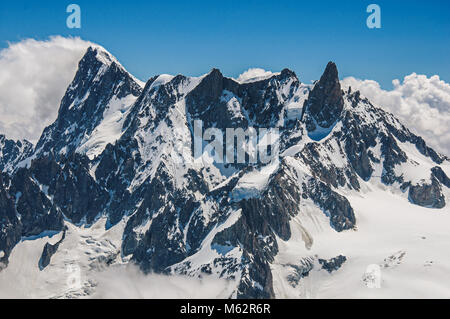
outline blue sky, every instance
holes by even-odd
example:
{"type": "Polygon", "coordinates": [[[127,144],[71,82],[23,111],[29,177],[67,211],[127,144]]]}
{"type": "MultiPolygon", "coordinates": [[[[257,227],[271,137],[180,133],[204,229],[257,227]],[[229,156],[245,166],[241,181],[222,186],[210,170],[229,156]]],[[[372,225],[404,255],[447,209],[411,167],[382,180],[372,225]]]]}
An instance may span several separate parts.
{"type": "Polygon", "coordinates": [[[128,70],[142,80],[161,73],[182,74],[195,76],[206,73],[213,67],[218,67],[226,76],[236,76],[251,67],[259,67],[277,72],[286,67],[295,71],[303,83],[319,78],[327,62],[331,60],[337,63],[342,77],[351,76],[379,81],[385,88],[390,88],[392,79],[401,78],[413,72],[429,75],[437,74],[446,81],[450,82],[450,0],[413,1],[391,0],[385,1],[375,0],[321,1],[279,0],[275,1],[233,0],[222,1],[184,0],[147,1],[141,0],[118,1],[44,0],[39,1],[21,0],[9,1],[1,0],[0,5],[0,48],[6,47],[8,41],[16,42],[26,38],[45,39],[52,35],[75,36],[101,44],[119,59],[128,70]],[[382,28],[377,30],[366,28],[366,8],[371,2],[380,5],[382,12],[382,28]],[[72,3],[80,5],[82,12],[82,28],[78,30],[66,28],[66,6],[72,3]]]}

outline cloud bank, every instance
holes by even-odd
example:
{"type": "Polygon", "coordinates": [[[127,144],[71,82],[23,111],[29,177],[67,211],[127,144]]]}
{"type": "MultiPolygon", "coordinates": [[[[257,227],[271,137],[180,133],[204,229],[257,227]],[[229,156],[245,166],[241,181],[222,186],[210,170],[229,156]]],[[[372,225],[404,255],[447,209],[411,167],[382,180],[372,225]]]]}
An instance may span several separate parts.
{"type": "Polygon", "coordinates": [[[236,80],[241,83],[245,83],[254,81],[261,80],[268,78],[274,75],[275,75],[275,73],[259,68],[250,68],[250,69],[241,74],[236,80]]]}
{"type": "Polygon", "coordinates": [[[17,43],[9,44],[9,47],[0,51],[0,134],[5,134],[8,138],[17,139],[25,138],[33,142],[37,141],[44,128],[53,122],[56,118],[60,102],[67,88],[74,76],[79,62],[86,50],[92,43],[76,38],[66,38],[57,36],[45,41],[38,41],[30,38],[17,43]]]}
{"type": "Polygon", "coordinates": [[[89,298],[100,299],[226,299],[231,296],[237,284],[235,281],[230,281],[207,277],[200,279],[181,276],[168,276],[153,274],[145,275],[135,266],[130,265],[126,266],[113,267],[96,275],[94,280],[98,283],[94,294],[89,298]]]}
{"type": "MultiPolygon", "coordinates": [[[[178,275],[169,276],[153,274],[145,275],[135,265],[116,265],[102,271],[91,270],[84,274],[83,280],[87,280],[95,285],[86,290],[82,288],[71,291],[76,298],[93,299],[227,299],[232,295],[237,286],[237,281],[227,280],[206,276],[202,279],[178,275]],[[89,291],[89,295],[83,296],[84,291],[89,291]]],[[[28,269],[22,269],[18,272],[13,272],[13,275],[0,272],[0,299],[23,299],[46,298],[57,298],[66,297],[65,293],[69,292],[66,287],[67,277],[66,273],[59,277],[59,280],[55,281],[55,273],[49,272],[35,272],[28,269]],[[38,284],[40,279],[47,282],[44,286],[38,284]],[[39,280],[33,276],[40,276],[39,280]],[[44,297],[46,291],[49,295],[44,297]],[[24,281],[23,277],[29,279],[24,281]]]]}
{"type": "Polygon", "coordinates": [[[427,143],[436,150],[448,156],[450,155],[450,85],[442,80],[436,75],[429,78],[424,75],[419,75],[414,73],[405,77],[402,82],[396,79],[392,81],[394,87],[393,90],[383,90],[376,81],[368,80],[362,80],[351,77],[346,78],[342,81],[343,87],[351,86],[353,90],[360,90],[362,95],[366,97],[374,104],[392,113],[414,133],[423,137],[427,143]]]}

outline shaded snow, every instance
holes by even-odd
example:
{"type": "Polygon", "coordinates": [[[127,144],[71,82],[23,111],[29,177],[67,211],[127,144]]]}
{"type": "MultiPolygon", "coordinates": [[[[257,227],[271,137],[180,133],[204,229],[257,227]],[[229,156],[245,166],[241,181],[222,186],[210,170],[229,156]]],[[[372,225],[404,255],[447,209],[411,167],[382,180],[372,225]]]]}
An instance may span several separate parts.
{"type": "Polygon", "coordinates": [[[432,159],[421,154],[415,145],[408,142],[402,143],[397,140],[397,142],[401,148],[406,154],[408,158],[407,162],[402,164],[395,167],[395,173],[398,175],[403,175],[405,179],[412,182],[412,184],[417,184],[423,181],[429,181],[431,176],[431,169],[438,165],[432,159]]]}
{"type": "Polygon", "coordinates": [[[114,144],[121,136],[123,132],[123,123],[130,108],[137,98],[131,94],[121,99],[113,98],[105,109],[102,121],[95,129],[90,136],[85,138],[81,143],[77,150],[80,153],[86,154],[91,160],[102,153],[105,148],[108,144],[114,144]]]}
{"type": "Polygon", "coordinates": [[[244,175],[233,190],[231,194],[231,200],[238,202],[244,199],[256,198],[260,196],[262,191],[267,187],[270,177],[278,170],[279,166],[279,160],[273,163],[265,166],[260,169],[256,169],[253,171],[244,175]]]}

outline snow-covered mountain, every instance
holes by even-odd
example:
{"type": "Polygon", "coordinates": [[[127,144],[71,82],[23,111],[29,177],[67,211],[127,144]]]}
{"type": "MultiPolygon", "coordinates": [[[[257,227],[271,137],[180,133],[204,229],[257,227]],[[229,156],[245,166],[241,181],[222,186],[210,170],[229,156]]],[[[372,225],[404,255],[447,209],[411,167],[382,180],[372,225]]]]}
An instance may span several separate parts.
{"type": "Polygon", "coordinates": [[[14,170],[18,163],[29,157],[33,150],[33,145],[26,140],[18,141],[7,139],[7,137],[3,135],[0,135],[0,168],[2,172],[7,171],[14,170]]]}
{"type": "Polygon", "coordinates": [[[18,275],[18,268],[33,278],[46,278],[46,288],[32,295],[42,297],[73,297],[92,294],[96,288],[93,271],[117,265],[137,264],[144,273],[220,278],[233,283],[231,298],[270,298],[334,296],[332,292],[349,282],[354,283],[354,292],[367,293],[361,289],[369,280],[364,271],[370,264],[380,264],[389,273],[398,271],[407,279],[425,271],[417,265],[426,264],[431,273],[431,281],[443,295],[450,293],[449,287],[439,286],[442,270],[450,270],[450,259],[442,252],[450,246],[449,159],[430,148],[422,138],[414,134],[393,116],[349,88],[341,88],[336,65],[330,62],[320,80],[313,85],[302,84],[295,73],[287,69],[274,75],[241,82],[225,77],[216,69],[201,77],[159,75],[152,78],[144,85],[127,72],[114,57],[99,46],[88,50],[79,64],[78,72],[62,100],[57,120],[44,131],[34,150],[29,152],[23,149],[11,158],[2,156],[1,163],[12,168],[0,175],[0,259],[4,266],[0,278],[18,275]],[[201,120],[204,128],[215,128],[224,131],[228,128],[262,128],[278,130],[279,159],[266,164],[225,164],[194,158],[195,122],[201,120]],[[66,286],[67,266],[80,266],[80,286],[66,286]],[[402,271],[401,265],[411,253],[413,261],[402,271]],[[437,247],[433,252],[421,243],[429,241],[437,247]],[[422,260],[428,253],[433,260],[422,260]]]}
{"type": "Polygon", "coordinates": [[[59,109],[57,120],[50,126],[45,129],[36,147],[36,156],[43,154],[54,153],[57,157],[79,151],[91,157],[102,152],[108,143],[113,143],[120,135],[121,127],[121,120],[125,118],[128,110],[142,91],[142,84],[127,72],[116,59],[103,49],[90,47],[80,62],[78,70],[75,78],[67,90],[59,109]]]}

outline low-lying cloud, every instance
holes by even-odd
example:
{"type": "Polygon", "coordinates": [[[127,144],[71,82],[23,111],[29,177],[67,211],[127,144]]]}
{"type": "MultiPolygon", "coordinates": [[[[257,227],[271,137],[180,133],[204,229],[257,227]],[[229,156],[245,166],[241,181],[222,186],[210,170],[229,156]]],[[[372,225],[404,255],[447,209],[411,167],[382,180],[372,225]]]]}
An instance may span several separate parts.
{"type": "Polygon", "coordinates": [[[37,140],[45,127],[52,123],[56,118],[60,102],[67,88],[74,76],[79,62],[86,50],[92,43],[76,38],[66,38],[57,36],[45,41],[39,41],[32,39],[27,39],[20,42],[11,44],[0,52],[0,134],[6,134],[8,138],[17,139],[25,138],[33,142],[37,140]]]}
{"type": "Polygon", "coordinates": [[[94,293],[91,297],[95,299],[225,299],[231,296],[236,286],[236,282],[232,281],[219,279],[207,276],[201,279],[182,276],[168,276],[153,274],[145,275],[135,266],[128,265],[128,266],[113,267],[94,276],[97,286],[94,293]]]}
{"type": "Polygon", "coordinates": [[[346,78],[342,81],[343,87],[351,86],[353,90],[360,90],[361,94],[366,97],[374,104],[392,113],[413,132],[423,137],[427,143],[438,151],[446,155],[450,155],[450,85],[441,79],[436,75],[429,77],[414,73],[405,77],[402,82],[396,79],[392,81],[394,88],[391,90],[383,90],[380,86],[378,82],[371,80],[362,80],[351,77],[346,78]]]}
{"type": "Polygon", "coordinates": [[[0,299],[22,299],[45,298],[67,298],[100,299],[227,299],[232,295],[237,285],[236,281],[220,279],[210,276],[206,276],[202,278],[196,278],[178,275],[169,276],[154,274],[146,275],[140,271],[138,266],[131,265],[117,265],[102,271],[93,270],[83,274],[83,280],[92,284],[88,296],[83,296],[83,288],[76,289],[67,287],[67,273],[41,272],[24,268],[19,271],[5,272],[0,272],[0,299]],[[46,283],[40,286],[40,280],[46,283]]]}

